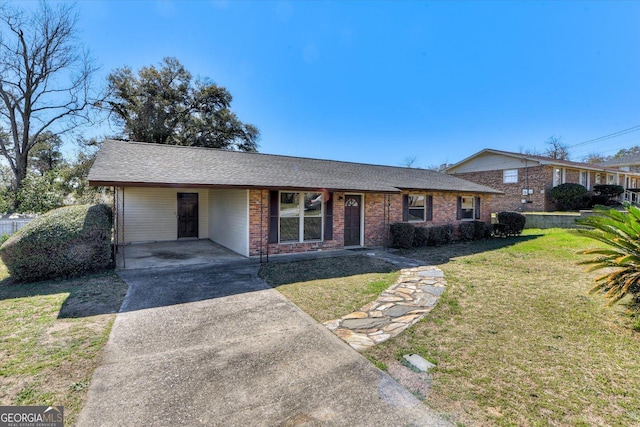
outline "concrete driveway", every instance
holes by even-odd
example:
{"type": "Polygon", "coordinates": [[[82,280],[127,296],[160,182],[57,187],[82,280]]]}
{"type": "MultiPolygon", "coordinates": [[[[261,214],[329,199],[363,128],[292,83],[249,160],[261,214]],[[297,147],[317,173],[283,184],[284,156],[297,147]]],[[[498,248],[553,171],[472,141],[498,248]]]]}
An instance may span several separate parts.
{"type": "Polygon", "coordinates": [[[103,364],[95,371],[88,394],[88,400],[78,420],[77,426],[198,426],[308,426],[317,425],[356,426],[450,426],[393,380],[257,277],[258,265],[189,266],[178,269],[153,269],[120,271],[120,275],[129,285],[129,290],[105,348],[103,364]]]}

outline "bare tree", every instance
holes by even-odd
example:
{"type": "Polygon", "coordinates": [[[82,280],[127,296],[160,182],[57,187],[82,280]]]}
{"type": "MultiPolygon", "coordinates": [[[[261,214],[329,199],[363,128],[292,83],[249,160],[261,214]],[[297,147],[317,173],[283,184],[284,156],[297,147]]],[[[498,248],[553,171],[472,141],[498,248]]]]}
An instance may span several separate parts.
{"type": "Polygon", "coordinates": [[[583,157],[583,162],[591,164],[598,164],[608,160],[608,158],[602,154],[594,152],[592,152],[583,157]]]}
{"type": "Polygon", "coordinates": [[[4,5],[0,8],[0,152],[7,160],[14,176],[13,188],[19,189],[28,169],[29,152],[39,140],[39,136],[48,131],[58,135],[73,129],[89,120],[88,113],[91,103],[89,87],[91,77],[96,69],[89,58],[87,53],[78,43],[76,32],[77,15],[73,5],[62,3],[54,7],[42,0],[37,9],[29,12],[4,5]]]}
{"type": "Polygon", "coordinates": [[[561,137],[557,137],[553,135],[544,142],[550,147],[543,153],[548,157],[559,160],[569,160],[568,146],[561,141],[561,137]]]}
{"type": "Polygon", "coordinates": [[[417,159],[416,156],[408,156],[403,159],[403,161],[399,164],[403,167],[411,168],[414,167],[415,164],[417,159]]]}

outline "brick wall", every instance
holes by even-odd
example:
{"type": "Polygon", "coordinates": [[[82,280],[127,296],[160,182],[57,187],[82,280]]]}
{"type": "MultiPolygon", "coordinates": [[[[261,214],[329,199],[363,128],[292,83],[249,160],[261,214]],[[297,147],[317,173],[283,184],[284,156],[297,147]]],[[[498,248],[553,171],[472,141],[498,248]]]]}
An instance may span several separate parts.
{"type": "MultiPolygon", "coordinates": [[[[322,242],[268,244],[269,220],[269,190],[250,190],[249,194],[250,246],[250,256],[258,256],[262,247],[263,254],[277,254],[336,249],[344,248],[344,205],[345,193],[339,192],[333,193],[333,239],[322,242]]],[[[364,205],[364,246],[378,247],[387,245],[388,233],[387,225],[402,221],[402,194],[363,193],[364,205]],[[388,209],[385,213],[385,203],[388,203],[388,209]]],[[[414,224],[418,226],[430,226],[452,224],[456,227],[461,221],[456,220],[458,194],[439,192],[411,193],[418,194],[433,195],[433,220],[414,224]]],[[[489,224],[491,217],[491,195],[481,195],[481,220],[489,224]]]]}
{"type": "Polygon", "coordinates": [[[518,182],[505,184],[503,181],[503,170],[461,173],[453,174],[456,176],[466,180],[484,185],[503,192],[503,195],[493,195],[491,206],[493,212],[508,211],[544,211],[550,202],[547,198],[548,193],[552,186],[553,172],[552,168],[543,166],[537,166],[533,167],[523,168],[518,169],[518,182]],[[523,189],[533,189],[533,194],[526,196],[522,196],[523,189]],[[530,203],[522,204],[522,198],[532,202],[530,203]]]}

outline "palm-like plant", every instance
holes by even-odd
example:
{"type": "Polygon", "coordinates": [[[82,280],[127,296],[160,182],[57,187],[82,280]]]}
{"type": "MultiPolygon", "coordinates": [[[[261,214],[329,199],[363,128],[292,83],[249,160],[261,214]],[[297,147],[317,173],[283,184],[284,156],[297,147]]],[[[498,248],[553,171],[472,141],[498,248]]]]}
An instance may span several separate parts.
{"type": "Polygon", "coordinates": [[[593,208],[595,215],[575,221],[580,225],[592,227],[588,229],[579,229],[578,233],[607,244],[607,248],[590,249],[578,252],[582,254],[597,255],[591,259],[580,262],[578,264],[591,265],[587,271],[592,271],[600,269],[614,269],[595,279],[598,284],[591,289],[590,293],[604,292],[609,301],[607,305],[614,304],[627,295],[633,295],[640,298],[640,208],[626,203],[623,211],[599,206],[593,208]]]}

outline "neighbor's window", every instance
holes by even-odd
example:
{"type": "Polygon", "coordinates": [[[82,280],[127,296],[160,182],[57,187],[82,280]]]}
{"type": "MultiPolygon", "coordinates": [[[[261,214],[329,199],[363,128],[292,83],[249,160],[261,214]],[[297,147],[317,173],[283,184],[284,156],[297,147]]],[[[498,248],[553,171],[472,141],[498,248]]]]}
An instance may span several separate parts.
{"type": "Polygon", "coordinates": [[[564,169],[562,168],[554,168],[553,183],[554,187],[564,183],[564,169]]]}
{"type": "Polygon", "coordinates": [[[586,171],[580,171],[580,185],[585,186],[583,187],[588,188],[588,172],[586,171]]]}
{"type": "Polygon", "coordinates": [[[423,195],[409,195],[409,222],[424,222],[426,219],[425,211],[426,213],[426,197],[423,195]]]}
{"type": "Polygon", "coordinates": [[[294,242],[315,241],[322,240],[323,202],[321,193],[285,192],[280,192],[279,224],[280,228],[279,232],[280,242],[294,242]]]}
{"type": "Polygon", "coordinates": [[[475,198],[472,196],[461,196],[461,219],[474,219],[474,206],[475,198]]]}
{"type": "Polygon", "coordinates": [[[504,170],[503,173],[503,183],[507,184],[512,183],[518,183],[518,170],[516,169],[510,169],[508,170],[504,170]]]}

